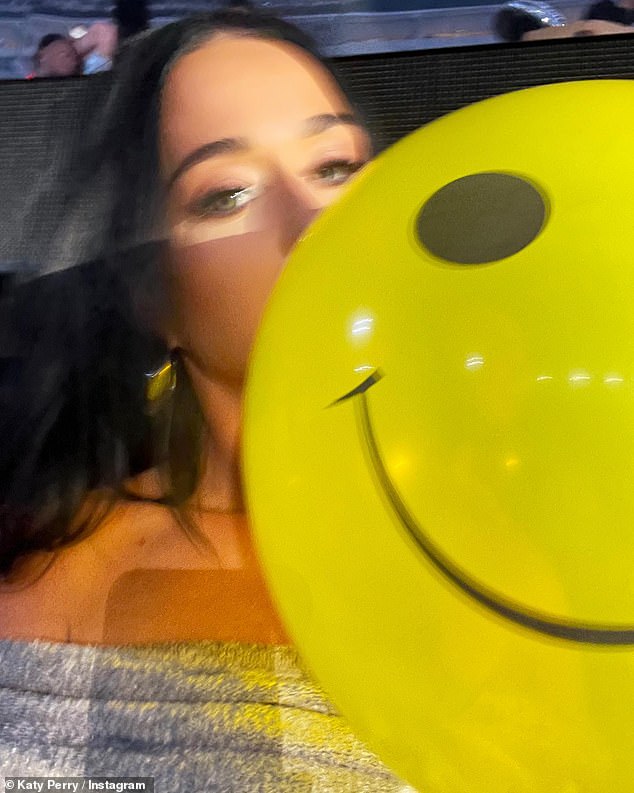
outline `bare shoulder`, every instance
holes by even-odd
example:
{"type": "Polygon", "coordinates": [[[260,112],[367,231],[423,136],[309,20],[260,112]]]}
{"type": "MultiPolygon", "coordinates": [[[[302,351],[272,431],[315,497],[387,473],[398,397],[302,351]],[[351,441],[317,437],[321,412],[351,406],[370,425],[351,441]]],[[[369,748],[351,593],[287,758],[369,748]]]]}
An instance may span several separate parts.
{"type": "Polygon", "coordinates": [[[104,606],[113,583],[128,570],[137,566],[139,558],[144,556],[148,537],[164,530],[170,519],[165,509],[153,505],[120,503],[116,505],[92,533],[74,544],[66,546],[54,553],[37,553],[25,560],[11,580],[0,584],[0,638],[58,641],[90,640],[100,632],[104,606]]]}
{"type": "Polygon", "coordinates": [[[52,580],[57,577],[51,572],[55,567],[55,557],[51,554],[37,554],[21,565],[17,577],[0,585],[0,638],[21,639],[25,640],[38,639],[54,641],[65,641],[67,629],[64,611],[61,604],[66,594],[57,586],[52,585],[52,580]]]}
{"type": "Polygon", "coordinates": [[[30,560],[39,574],[28,576],[22,584],[0,585],[0,638],[93,644],[124,644],[141,642],[211,640],[267,643],[287,640],[256,560],[245,515],[208,514],[200,523],[200,537],[194,541],[168,508],[151,503],[123,502],[114,508],[92,534],[48,557],[30,560]]]}

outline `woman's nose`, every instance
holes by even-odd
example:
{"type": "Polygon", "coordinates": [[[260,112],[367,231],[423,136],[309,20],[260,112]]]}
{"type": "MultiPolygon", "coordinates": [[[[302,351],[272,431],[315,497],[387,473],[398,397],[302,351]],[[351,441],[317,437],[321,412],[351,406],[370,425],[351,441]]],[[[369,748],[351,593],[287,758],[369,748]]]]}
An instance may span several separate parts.
{"type": "Polygon", "coordinates": [[[291,177],[285,177],[279,182],[280,200],[280,240],[282,252],[284,256],[288,254],[314,219],[326,205],[315,192],[304,180],[291,177]]]}

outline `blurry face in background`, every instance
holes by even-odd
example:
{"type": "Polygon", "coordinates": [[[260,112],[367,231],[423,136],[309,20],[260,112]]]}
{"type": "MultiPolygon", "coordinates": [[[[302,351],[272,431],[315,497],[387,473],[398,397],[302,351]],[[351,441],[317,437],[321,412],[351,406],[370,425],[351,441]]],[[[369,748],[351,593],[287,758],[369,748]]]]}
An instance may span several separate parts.
{"type": "Polygon", "coordinates": [[[172,309],[167,342],[181,349],[187,359],[208,377],[241,385],[252,343],[267,299],[295,242],[318,212],[335,200],[370,155],[369,136],[354,120],[351,107],[326,69],[308,54],[290,44],[225,33],[177,61],[164,86],[160,123],[161,172],[168,189],[168,226],[172,309]]]}
{"type": "Polygon", "coordinates": [[[68,40],[64,39],[59,39],[52,42],[42,49],[40,51],[38,55],[39,62],[38,73],[41,76],[75,76],[81,74],[81,60],[72,43],[68,40]]]}

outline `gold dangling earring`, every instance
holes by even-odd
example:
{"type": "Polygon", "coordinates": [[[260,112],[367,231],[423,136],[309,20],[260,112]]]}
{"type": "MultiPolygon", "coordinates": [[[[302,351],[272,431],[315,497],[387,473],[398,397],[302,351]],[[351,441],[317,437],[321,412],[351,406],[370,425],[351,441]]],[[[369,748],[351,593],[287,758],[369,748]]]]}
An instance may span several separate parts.
{"type": "Polygon", "coordinates": [[[145,392],[148,414],[152,416],[156,415],[162,411],[171,398],[176,386],[177,378],[177,360],[175,355],[172,351],[169,358],[156,369],[145,373],[146,383],[145,388],[145,392]]]}

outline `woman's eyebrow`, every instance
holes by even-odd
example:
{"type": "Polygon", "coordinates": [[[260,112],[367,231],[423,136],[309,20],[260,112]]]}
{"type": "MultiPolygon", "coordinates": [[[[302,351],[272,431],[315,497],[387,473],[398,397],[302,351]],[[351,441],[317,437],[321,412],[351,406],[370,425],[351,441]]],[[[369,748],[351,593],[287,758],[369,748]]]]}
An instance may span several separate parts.
{"type": "Polygon", "coordinates": [[[328,114],[321,114],[308,118],[303,124],[304,129],[303,136],[308,137],[319,134],[334,126],[342,124],[345,125],[352,125],[363,128],[363,126],[353,113],[345,112],[346,113],[328,114]]]}
{"type": "Polygon", "coordinates": [[[195,165],[201,162],[221,154],[243,151],[249,148],[247,141],[241,138],[225,138],[201,145],[185,157],[172,174],[167,183],[167,188],[169,191],[173,184],[182,174],[195,165]]]}
{"type": "MultiPolygon", "coordinates": [[[[196,164],[222,154],[244,151],[249,148],[248,142],[243,138],[224,138],[203,145],[195,149],[185,157],[172,174],[167,183],[167,190],[171,188],[174,182],[184,173],[196,164]]],[[[302,124],[302,137],[309,137],[320,134],[334,126],[341,125],[352,125],[363,129],[363,126],[353,113],[345,113],[332,114],[328,113],[316,115],[305,120],[302,124]]]]}

